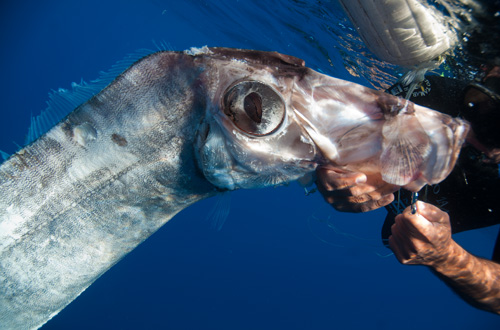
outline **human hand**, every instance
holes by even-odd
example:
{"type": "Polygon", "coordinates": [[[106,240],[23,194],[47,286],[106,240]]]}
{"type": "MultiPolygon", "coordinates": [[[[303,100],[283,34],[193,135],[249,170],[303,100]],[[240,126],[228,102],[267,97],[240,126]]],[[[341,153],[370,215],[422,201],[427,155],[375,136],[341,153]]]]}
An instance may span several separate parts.
{"type": "Polygon", "coordinates": [[[406,208],[403,213],[396,216],[394,225],[391,228],[393,234],[389,238],[389,244],[395,255],[400,262],[404,264],[420,264],[435,267],[446,260],[451,254],[451,249],[454,242],[451,237],[451,227],[448,214],[433,205],[418,201],[416,205],[418,211],[414,214],[411,213],[411,207],[406,208]]]}
{"type": "Polygon", "coordinates": [[[487,151],[486,155],[489,158],[487,158],[483,160],[485,163],[498,164],[500,163],[500,148],[493,148],[487,151]]]}
{"type": "Polygon", "coordinates": [[[491,164],[500,164],[500,148],[487,147],[477,139],[476,135],[472,129],[471,129],[468,134],[467,138],[467,142],[473,146],[473,147],[482,152],[487,157],[483,159],[483,162],[491,164]]]}
{"type": "Polygon", "coordinates": [[[371,211],[389,204],[394,200],[393,192],[397,191],[400,187],[384,182],[380,174],[366,175],[362,173],[348,172],[337,169],[326,167],[321,167],[316,170],[317,179],[316,182],[318,189],[323,196],[326,202],[330,204],[338,211],[355,213],[371,211]]]}

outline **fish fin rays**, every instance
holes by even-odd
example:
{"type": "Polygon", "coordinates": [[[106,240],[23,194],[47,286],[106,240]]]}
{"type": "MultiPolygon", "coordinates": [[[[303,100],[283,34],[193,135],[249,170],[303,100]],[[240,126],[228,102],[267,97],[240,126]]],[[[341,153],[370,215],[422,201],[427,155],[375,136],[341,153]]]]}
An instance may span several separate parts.
{"type": "Polygon", "coordinates": [[[7,160],[10,156],[9,154],[1,150],[0,151],[0,157],[2,161],[3,161],[7,160]]]}
{"type": "Polygon", "coordinates": [[[86,101],[98,92],[104,87],[100,84],[88,84],[82,81],[79,84],[74,82],[71,85],[71,90],[63,89],[61,88],[56,91],[52,91],[49,95],[49,99],[47,102],[47,108],[40,113],[39,115],[31,117],[31,123],[25,141],[26,145],[34,141],[46,132],[66,116],[78,106],[86,101]]]}
{"type": "Polygon", "coordinates": [[[403,186],[417,179],[420,174],[421,169],[432,149],[431,141],[415,116],[406,115],[397,116],[387,122],[383,128],[383,149],[380,158],[382,178],[387,182],[397,185],[403,186]],[[406,127],[402,131],[401,127],[406,127]]]}
{"type": "Polygon", "coordinates": [[[158,41],[158,42],[155,40],[152,41],[158,52],[159,51],[174,51],[174,49],[171,44],[165,41],[158,41]]]}
{"type": "MultiPolygon", "coordinates": [[[[108,71],[100,72],[99,77],[89,83],[82,81],[79,83],[72,82],[71,89],[66,89],[60,88],[49,93],[49,98],[46,109],[42,110],[40,114],[31,117],[31,123],[25,141],[26,145],[34,141],[49,130],[77,107],[98,93],[115,79],[119,75],[134,63],[145,56],[155,52],[148,49],[143,49],[127,56],[112,66],[108,71]]],[[[163,43],[158,44],[154,43],[157,48],[164,48],[169,46],[163,43]]]]}
{"type": "Polygon", "coordinates": [[[215,230],[220,231],[228,217],[230,210],[231,196],[230,191],[226,191],[216,197],[216,201],[206,218],[207,220],[215,230]]]}

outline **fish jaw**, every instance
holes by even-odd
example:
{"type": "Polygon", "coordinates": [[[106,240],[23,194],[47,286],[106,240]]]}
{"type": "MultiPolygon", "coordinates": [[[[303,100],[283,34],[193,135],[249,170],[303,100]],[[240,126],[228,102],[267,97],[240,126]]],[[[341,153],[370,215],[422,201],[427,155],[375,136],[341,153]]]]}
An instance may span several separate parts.
{"type": "Polygon", "coordinates": [[[415,106],[415,115],[432,143],[432,153],[428,155],[427,160],[421,170],[421,176],[416,180],[404,186],[405,189],[417,192],[424,184],[436,184],[442,181],[447,177],[454,167],[459,155],[462,146],[470,130],[470,124],[459,118],[454,118],[442,113],[420,106],[415,106]]]}
{"type": "Polygon", "coordinates": [[[316,166],[327,165],[344,170],[362,172],[368,174],[379,173],[386,182],[416,191],[426,184],[435,184],[442,180],[451,172],[468,130],[468,124],[464,121],[416,105],[412,102],[349,82],[324,75],[306,67],[300,60],[276,53],[211,48],[205,55],[203,85],[209,96],[207,114],[197,141],[196,150],[199,165],[208,180],[221,189],[256,188],[281,184],[295,180],[315,170],[316,166]]]}
{"type": "Polygon", "coordinates": [[[385,182],[403,187],[411,191],[418,191],[426,184],[436,184],[445,179],[453,168],[469,130],[469,124],[465,121],[415,104],[410,101],[358,85],[322,75],[318,73],[301,81],[297,89],[302,93],[296,94],[292,106],[298,117],[322,154],[326,164],[344,170],[362,172],[367,174],[380,173],[385,182]]]}

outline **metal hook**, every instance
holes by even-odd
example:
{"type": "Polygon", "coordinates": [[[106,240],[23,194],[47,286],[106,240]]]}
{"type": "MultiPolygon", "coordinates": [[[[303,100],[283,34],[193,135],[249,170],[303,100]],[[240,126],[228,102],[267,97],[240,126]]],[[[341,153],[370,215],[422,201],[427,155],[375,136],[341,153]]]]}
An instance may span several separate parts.
{"type": "Polygon", "coordinates": [[[416,201],[417,203],[418,197],[418,192],[414,192],[412,193],[411,206],[411,214],[416,214],[417,212],[416,201]]]}

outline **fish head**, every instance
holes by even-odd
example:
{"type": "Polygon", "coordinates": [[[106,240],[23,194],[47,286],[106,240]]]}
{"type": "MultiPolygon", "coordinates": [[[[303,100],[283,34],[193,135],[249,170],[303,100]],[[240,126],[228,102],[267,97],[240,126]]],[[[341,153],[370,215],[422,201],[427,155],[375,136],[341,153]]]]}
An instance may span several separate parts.
{"type": "Polygon", "coordinates": [[[205,67],[201,78],[207,105],[206,118],[201,126],[196,145],[196,151],[199,164],[206,178],[218,188],[232,190],[242,188],[255,188],[278,185],[292,181],[316,169],[317,146],[298,121],[291,107],[292,98],[296,84],[309,70],[301,59],[272,52],[267,52],[221,48],[209,48],[202,56],[205,67]]]}
{"type": "Polygon", "coordinates": [[[467,123],[438,112],[415,105],[411,102],[346,81],[327,76],[306,67],[303,60],[274,52],[217,48],[202,48],[189,53],[204,67],[199,79],[201,88],[206,96],[206,115],[200,127],[195,150],[199,165],[207,179],[218,188],[225,190],[273,186],[293,181],[311,173],[320,165],[369,174],[380,173],[385,181],[416,191],[425,184],[433,184],[442,180],[451,172],[468,129],[467,123]]]}

